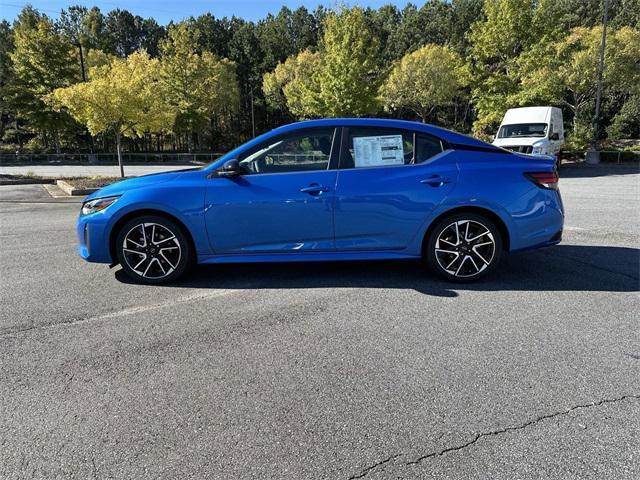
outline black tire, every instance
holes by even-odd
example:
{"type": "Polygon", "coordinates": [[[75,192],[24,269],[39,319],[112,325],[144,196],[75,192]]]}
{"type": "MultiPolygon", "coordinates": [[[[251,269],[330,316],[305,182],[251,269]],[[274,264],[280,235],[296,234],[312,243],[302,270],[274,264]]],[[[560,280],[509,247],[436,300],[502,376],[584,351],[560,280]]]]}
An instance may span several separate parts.
{"type": "Polygon", "coordinates": [[[186,272],[192,263],[193,253],[189,239],[183,228],[172,221],[161,216],[151,215],[145,215],[128,220],[118,231],[115,244],[118,260],[123,270],[130,278],[139,283],[154,284],[168,283],[176,280],[186,272]]]}
{"type": "Polygon", "coordinates": [[[448,281],[459,282],[469,282],[478,280],[487,276],[494,272],[500,262],[503,252],[503,241],[501,233],[494,223],[486,216],[472,212],[466,213],[462,212],[447,216],[438,221],[430,231],[423,254],[429,267],[437,274],[448,281]],[[464,238],[475,239],[469,242],[464,238]]]}

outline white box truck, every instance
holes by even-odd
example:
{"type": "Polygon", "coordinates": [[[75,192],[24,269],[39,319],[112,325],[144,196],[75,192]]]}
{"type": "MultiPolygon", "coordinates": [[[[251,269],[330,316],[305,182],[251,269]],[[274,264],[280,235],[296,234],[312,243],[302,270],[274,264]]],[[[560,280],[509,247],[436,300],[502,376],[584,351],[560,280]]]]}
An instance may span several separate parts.
{"type": "Polygon", "coordinates": [[[564,133],[562,112],[558,107],[544,106],[509,109],[505,114],[493,144],[512,151],[535,155],[549,155],[556,156],[564,142],[564,133]]]}

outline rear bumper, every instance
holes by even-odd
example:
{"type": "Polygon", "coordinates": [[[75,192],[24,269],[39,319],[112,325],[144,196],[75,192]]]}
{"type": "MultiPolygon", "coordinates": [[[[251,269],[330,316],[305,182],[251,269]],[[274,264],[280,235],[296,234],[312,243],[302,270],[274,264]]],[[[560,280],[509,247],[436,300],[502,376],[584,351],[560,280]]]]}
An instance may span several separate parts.
{"type": "Polygon", "coordinates": [[[549,190],[536,187],[520,198],[511,213],[514,228],[510,244],[510,252],[516,252],[528,250],[556,244],[561,241],[564,222],[564,211],[560,194],[558,190],[549,190]]]}
{"type": "Polygon", "coordinates": [[[562,240],[562,229],[556,233],[549,239],[540,243],[536,244],[526,247],[514,250],[511,250],[511,253],[518,253],[547,247],[559,244],[562,240]]]}

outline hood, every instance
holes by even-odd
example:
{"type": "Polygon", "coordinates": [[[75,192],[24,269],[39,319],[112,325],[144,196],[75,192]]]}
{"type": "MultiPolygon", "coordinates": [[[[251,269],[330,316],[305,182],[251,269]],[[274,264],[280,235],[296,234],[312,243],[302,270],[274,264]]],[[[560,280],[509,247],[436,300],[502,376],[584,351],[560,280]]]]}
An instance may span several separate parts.
{"type": "Polygon", "coordinates": [[[87,196],[84,200],[85,201],[107,196],[121,195],[127,191],[140,188],[146,187],[151,185],[155,185],[176,179],[184,172],[198,169],[196,168],[185,169],[151,174],[122,180],[106,186],[87,196]]]}
{"type": "Polygon", "coordinates": [[[491,143],[494,145],[503,147],[504,146],[532,146],[535,144],[542,144],[547,143],[546,137],[513,137],[511,138],[497,138],[491,143]]]}

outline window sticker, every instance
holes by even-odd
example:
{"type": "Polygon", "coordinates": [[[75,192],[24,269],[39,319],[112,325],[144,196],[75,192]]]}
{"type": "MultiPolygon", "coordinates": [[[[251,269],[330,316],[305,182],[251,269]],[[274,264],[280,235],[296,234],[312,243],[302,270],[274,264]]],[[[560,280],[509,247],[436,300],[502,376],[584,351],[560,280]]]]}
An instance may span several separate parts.
{"type": "Polygon", "coordinates": [[[354,153],[354,164],[356,168],[362,167],[381,166],[404,164],[404,153],[402,135],[388,135],[384,136],[353,137],[354,153]]]}

